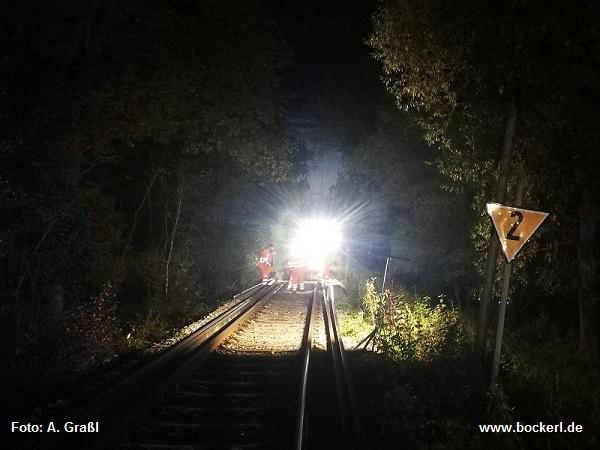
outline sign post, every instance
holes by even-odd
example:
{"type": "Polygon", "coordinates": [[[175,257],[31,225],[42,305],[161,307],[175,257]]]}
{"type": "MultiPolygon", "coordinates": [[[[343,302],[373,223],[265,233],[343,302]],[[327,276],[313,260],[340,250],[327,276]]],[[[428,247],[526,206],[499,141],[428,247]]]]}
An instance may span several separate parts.
{"type": "Polygon", "coordinates": [[[388,269],[389,262],[391,258],[392,257],[387,257],[386,259],[386,263],[384,272],[382,286],[381,290],[382,296],[385,292],[385,287],[388,269]]]}
{"type": "Polygon", "coordinates": [[[345,271],[344,276],[344,288],[348,289],[348,280],[349,260],[349,249],[345,249],[346,255],[345,271]]]}
{"type": "Polygon", "coordinates": [[[394,259],[398,260],[402,260],[406,261],[408,259],[403,257],[390,255],[386,257],[386,263],[384,271],[383,280],[381,290],[381,294],[383,295],[385,291],[385,288],[387,277],[389,265],[390,260],[394,259]]]}
{"type": "MultiPolygon", "coordinates": [[[[493,388],[497,384],[504,326],[511,275],[511,263],[527,241],[531,237],[548,215],[548,213],[523,209],[521,208],[502,205],[495,203],[487,203],[487,212],[491,217],[500,240],[501,245],[507,259],[504,270],[499,313],[492,369],[491,384],[493,388]]],[[[522,195],[522,186],[517,193],[516,203],[520,203],[522,195]]]]}
{"type": "Polygon", "coordinates": [[[501,351],[504,325],[506,313],[509,288],[512,267],[511,262],[507,262],[504,267],[503,280],[501,294],[501,298],[498,321],[492,369],[491,382],[492,387],[497,384],[497,379],[499,370],[499,366],[501,351]]]}

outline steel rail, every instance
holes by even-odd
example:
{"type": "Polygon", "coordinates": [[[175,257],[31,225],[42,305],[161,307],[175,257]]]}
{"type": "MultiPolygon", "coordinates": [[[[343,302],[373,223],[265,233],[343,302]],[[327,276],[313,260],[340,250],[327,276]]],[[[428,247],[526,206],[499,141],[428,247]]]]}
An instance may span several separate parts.
{"type": "MultiPolygon", "coordinates": [[[[197,367],[212,351],[237,330],[240,324],[253,314],[261,303],[276,293],[283,285],[272,280],[266,285],[258,284],[235,296],[242,299],[182,340],[160,354],[118,383],[86,403],[68,416],[68,420],[75,420],[79,423],[100,420],[103,429],[94,442],[85,444],[89,448],[104,448],[107,442],[113,440],[125,430],[132,420],[136,419],[151,407],[159,402],[174,384],[178,382],[193,367],[197,367]]],[[[46,440],[38,447],[46,449],[62,447],[61,438],[46,440]]]]}
{"type": "Polygon", "coordinates": [[[344,442],[344,448],[366,450],[368,445],[361,423],[358,405],[351,377],[350,370],[346,357],[336,312],[333,284],[323,285],[323,306],[328,342],[332,356],[341,425],[344,442]]]}
{"type": "Polygon", "coordinates": [[[333,369],[337,395],[339,419],[342,432],[343,444],[343,448],[348,449],[354,448],[351,433],[351,419],[348,413],[349,408],[345,391],[342,363],[341,364],[339,341],[339,337],[335,328],[330,307],[329,296],[329,291],[322,284],[323,300],[323,313],[327,338],[327,344],[332,360],[333,369]]]}
{"type": "Polygon", "coordinates": [[[362,450],[366,450],[369,448],[368,444],[362,423],[361,417],[352,377],[352,372],[346,356],[346,352],[341,335],[337,314],[334,290],[334,286],[330,282],[329,287],[329,296],[330,306],[332,313],[334,325],[337,334],[339,334],[340,356],[344,377],[344,384],[346,387],[352,418],[354,435],[354,441],[358,448],[362,450]]]}
{"type": "Polygon", "coordinates": [[[314,321],[317,299],[317,286],[316,283],[313,289],[313,294],[308,307],[307,315],[302,347],[304,352],[302,371],[301,389],[299,399],[296,433],[295,450],[302,450],[305,433],[306,411],[306,404],[308,377],[310,361],[310,356],[312,348],[312,338],[314,327],[314,321]]]}

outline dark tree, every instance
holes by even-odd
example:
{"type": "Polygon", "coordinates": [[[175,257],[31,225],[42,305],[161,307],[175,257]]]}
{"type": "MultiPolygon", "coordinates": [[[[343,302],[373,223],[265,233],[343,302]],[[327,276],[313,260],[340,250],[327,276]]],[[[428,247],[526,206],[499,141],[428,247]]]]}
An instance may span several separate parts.
{"type": "Polygon", "coordinates": [[[252,257],[262,238],[252,223],[260,213],[251,205],[261,185],[289,177],[297,147],[284,119],[288,100],[281,88],[281,77],[291,54],[268,11],[258,2],[131,1],[91,0],[44,2],[31,0],[6,2],[0,24],[1,64],[0,159],[0,241],[2,350],[3,369],[16,375],[29,362],[17,360],[26,347],[55,357],[38,359],[39,367],[29,368],[30,376],[60,374],[57,368],[79,370],[130,345],[154,338],[170,327],[203,313],[217,293],[232,289],[255,278],[252,257]],[[99,304],[108,306],[99,314],[109,320],[101,327],[81,327],[99,304]],[[82,347],[81,342],[97,343],[103,347],[82,347]]]}
{"type": "MultiPolygon", "coordinates": [[[[375,30],[370,40],[376,58],[382,63],[385,83],[400,107],[412,112],[430,142],[439,148],[438,158],[441,171],[456,182],[476,192],[474,210],[480,216],[475,235],[485,237],[484,201],[491,199],[504,202],[505,183],[515,186],[519,160],[524,162],[528,184],[524,205],[549,211],[553,220],[536,239],[537,245],[525,260],[544,268],[549,278],[538,279],[542,285],[557,285],[556,281],[565,278],[578,281],[563,286],[562,293],[570,297],[572,285],[579,293],[580,353],[597,359],[598,325],[598,295],[594,288],[598,254],[590,245],[597,233],[598,184],[594,174],[598,169],[598,109],[592,105],[598,96],[598,31],[596,6],[588,2],[573,5],[515,1],[499,3],[485,1],[459,2],[391,0],[382,2],[374,18],[375,30]],[[577,254],[565,245],[578,241],[577,254]],[[556,269],[557,264],[568,268],[566,274],[556,269]]],[[[486,330],[487,314],[482,315],[482,330],[486,330]]],[[[490,252],[491,262],[495,262],[494,252],[490,252]]]]}

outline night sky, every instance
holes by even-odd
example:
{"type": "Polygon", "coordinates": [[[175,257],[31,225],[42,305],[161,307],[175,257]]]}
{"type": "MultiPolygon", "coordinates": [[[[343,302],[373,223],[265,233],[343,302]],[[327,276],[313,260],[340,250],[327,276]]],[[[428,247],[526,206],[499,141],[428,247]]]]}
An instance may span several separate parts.
{"type": "Polygon", "coordinates": [[[343,282],[347,308],[341,325],[353,338],[370,336],[354,356],[359,398],[369,433],[378,448],[446,448],[450,450],[596,448],[600,438],[600,249],[600,8],[596,2],[417,0],[5,0],[0,18],[0,362],[0,407],[21,421],[43,420],[89,399],[113,367],[142,364],[150,347],[174,335],[268,275],[285,287],[297,256],[303,265],[326,247],[320,272],[343,282]],[[478,425],[551,422],[583,423],[582,434],[486,434],[478,425]],[[510,263],[501,245],[509,240],[527,243],[510,263]],[[312,219],[314,242],[299,245],[305,219],[312,219]],[[263,254],[272,242],[277,251],[266,275],[263,254]],[[549,214],[539,229],[531,225],[532,210],[549,214]],[[494,228],[487,211],[502,211],[503,228],[494,228]],[[535,228],[535,233],[526,239],[522,230],[535,228]]]}
{"type": "MultiPolygon", "coordinates": [[[[286,90],[294,99],[290,113],[293,122],[303,126],[318,128],[322,124],[341,127],[331,146],[333,150],[342,146],[343,135],[352,131],[343,128],[366,102],[372,107],[373,99],[369,99],[371,93],[380,89],[376,67],[370,62],[369,49],[365,43],[370,27],[370,14],[374,7],[374,2],[358,1],[338,2],[318,1],[296,2],[277,2],[272,6],[287,42],[292,46],[293,56],[293,66],[285,80],[286,90]]],[[[369,111],[362,111],[364,117],[368,117],[369,111]]],[[[335,134],[336,129],[326,131],[335,134]]]]}
{"type": "Polygon", "coordinates": [[[373,2],[356,0],[352,1],[309,1],[299,2],[275,2],[271,7],[275,10],[277,19],[286,39],[293,48],[294,58],[294,67],[288,83],[293,94],[298,97],[298,111],[310,103],[312,98],[326,95],[331,90],[345,90],[348,94],[348,101],[366,87],[366,73],[374,74],[371,64],[365,64],[368,60],[368,48],[364,42],[370,29],[370,14],[375,6],[373,2]]]}
{"type": "Polygon", "coordinates": [[[371,60],[369,49],[365,41],[371,29],[370,16],[374,9],[375,1],[344,1],[273,2],[269,5],[274,14],[287,43],[291,46],[293,55],[293,67],[285,75],[284,84],[286,91],[292,99],[288,113],[288,118],[299,139],[305,144],[310,155],[308,181],[311,190],[308,196],[320,213],[335,211],[335,200],[329,193],[343,168],[343,155],[345,150],[354,145],[373,123],[377,103],[385,96],[376,67],[371,60]]]}

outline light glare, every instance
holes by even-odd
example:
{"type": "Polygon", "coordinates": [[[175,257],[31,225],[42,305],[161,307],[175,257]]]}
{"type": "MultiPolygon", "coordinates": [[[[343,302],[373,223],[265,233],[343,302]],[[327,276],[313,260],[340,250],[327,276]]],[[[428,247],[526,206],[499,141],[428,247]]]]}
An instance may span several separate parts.
{"type": "Polygon", "coordinates": [[[291,249],[294,254],[302,255],[306,261],[310,269],[316,270],[321,274],[328,260],[339,247],[342,237],[342,228],[340,223],[334,220],[321,218],[305,219],[299,222],[297,230],[291,244],[291,249]]]}

